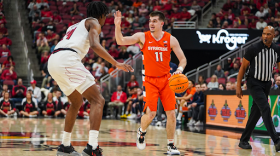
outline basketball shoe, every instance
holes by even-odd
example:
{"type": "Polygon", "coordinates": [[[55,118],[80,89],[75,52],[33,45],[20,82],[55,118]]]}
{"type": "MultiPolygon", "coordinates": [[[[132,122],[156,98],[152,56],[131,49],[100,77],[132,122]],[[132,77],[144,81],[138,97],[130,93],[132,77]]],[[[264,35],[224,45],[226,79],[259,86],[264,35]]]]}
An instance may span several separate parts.
{"type": "Polygon", "coordinates": [[[167,144],[167,149],[168,149],[167,153],[173,155],[180,155],[180,151],[178,151],[176,147],[175,147],[173,143],[169,143],[171,144],[167,144]]]}
{"type": "Polygon", "coordinates": [[[76,152],[74,148],[70,143],[70,146],[65,146],[62,144],[58,147],[57,156],[81,156],[77,151],[76,152]]]}
{"type": "Polygon", "coordinates": [[[136,142],[138,149],[142,150],[145,149],[146,145],[145,140],[145,136],[146,132],[141,132],[140,129],[140,127],[137,131],[137,141],[136,142]]]}
{"type": "Polygon", "coordinates": [[[83,156],[103,156],[102,153],[103,152],[101,148],[100,149],[98,145],[97,148],[94,150],[93,150],[91,145],[87,144],[87,147],[83,150],[82,155],[83,156]]]}

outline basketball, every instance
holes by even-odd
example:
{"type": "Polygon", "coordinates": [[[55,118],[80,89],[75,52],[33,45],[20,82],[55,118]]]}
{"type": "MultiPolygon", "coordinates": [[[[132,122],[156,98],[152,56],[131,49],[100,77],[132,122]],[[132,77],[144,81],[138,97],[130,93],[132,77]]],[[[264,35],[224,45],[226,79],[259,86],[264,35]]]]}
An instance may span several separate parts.
{"type": "Polygon", "coordinates": [[[185,75],[181,74],[177,74],[172,76],[171,77],[169,80],[169,86],[171,89],[172,90],[176,93],[181,93],[185,91],[188,87],[189,83],[188,79],[185,75]]]}

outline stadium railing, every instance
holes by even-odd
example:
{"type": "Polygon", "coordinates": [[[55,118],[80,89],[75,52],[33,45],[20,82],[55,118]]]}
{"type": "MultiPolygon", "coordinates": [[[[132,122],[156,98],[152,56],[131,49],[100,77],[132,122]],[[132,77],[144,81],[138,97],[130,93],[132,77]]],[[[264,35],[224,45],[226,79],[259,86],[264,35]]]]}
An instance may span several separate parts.
{"type": "Polygon", "coordinates": [[[247,49],[251,44],[256,42],[260,40],[260,38],[258,37],[254,39],[241,46],[241,47],[234,50],[228,52],[222,55],[218,58],[210,62],[198,67],[197,69],[194,69],[190,71],[185,74],[188,78],[189,79],[194,80],[196,83],[198,80],[199,75],[204,76],[205,79],[212,76],[210,75],[215,73],[214,72],[216,69],[217,65],[219,65],[220,64],[223,68],[226,63],[227,63],[227,59],[230,58],[232,59],[238,57],[243,57],[247,49]]]}

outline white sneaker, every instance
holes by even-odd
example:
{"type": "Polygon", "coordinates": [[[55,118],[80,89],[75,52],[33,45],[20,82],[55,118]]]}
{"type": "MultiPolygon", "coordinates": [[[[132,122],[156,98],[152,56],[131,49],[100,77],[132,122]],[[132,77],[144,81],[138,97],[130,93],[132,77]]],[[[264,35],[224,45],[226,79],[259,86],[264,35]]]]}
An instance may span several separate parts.
{"type": "Polygon", "coordinates": [[[178,151],[176,147],[175,148],[174,144],[168,144],[167,147],[168,150],[167,151],[168,154],[175,155],[180,155],[180,151],[178,151]]]}
{"type": "Polygon", "coordinates": [[[29,115],[29,118],[36,118],[38,116],[36,115],[29,115]]]}
{"type": "Polygon", "coordinates": [[[129,116],[127,116],[127,119],[135,119],[137,117],[136,114],[132,114],[129,116]]]}
{"type": "Polygon", "coordinates": [[[194,125],[195,123],[195,122],[192,118],[187,125],[188,126],[194,125]]]}
{"type": "Polygon", "coordinates": [[[145,140],[145,136],[146,132],[142,132],[141,133],[140,128],[138,128],[137,133],[137,141],[136,142],[138,149],[143,150],[145,149],[146,145],[145,140]]]}
{"type": "Polygon", "coordinates": [[[162,122],[160,121],[158,121],[155,125],[159,127],[162,126],[162,122]]]}
{"type": "Polygon", "coordinates": [[[202,122],[198,121],[193,125],[198,126],[202,125],[202,122]]]}

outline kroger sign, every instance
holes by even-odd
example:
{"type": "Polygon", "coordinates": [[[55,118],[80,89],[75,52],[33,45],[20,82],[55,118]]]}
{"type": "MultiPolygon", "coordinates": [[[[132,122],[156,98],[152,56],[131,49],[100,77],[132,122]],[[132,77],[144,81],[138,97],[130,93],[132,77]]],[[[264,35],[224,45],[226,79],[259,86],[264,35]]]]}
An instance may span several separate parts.
{"type": "Polygon", "coordinates": [[[248,39],[249,35],[250,34],[242,33],[230,33],[226,30],[224,29],[222,29],[218,31],[217,34],[203,34],[198,30],[196,31],[196,35],[197,33],[199,39],[199,43],[203,43],[205,42],[209,44],[211,43],[214,44],[225,44],[225,45],[228,50],[235,50],[233,49],[237,48],[237,44],[245,44],[247,39],[248,39]],[[223,35],[223,36],[220,35],[224,34],[223,35]]]}

